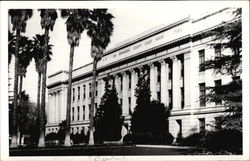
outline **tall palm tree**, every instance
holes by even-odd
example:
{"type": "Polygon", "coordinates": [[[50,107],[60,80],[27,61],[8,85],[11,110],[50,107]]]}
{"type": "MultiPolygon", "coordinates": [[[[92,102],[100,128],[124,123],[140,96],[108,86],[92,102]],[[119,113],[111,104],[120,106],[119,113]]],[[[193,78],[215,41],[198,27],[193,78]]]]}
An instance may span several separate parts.
{"type": "MultiPolygon", "coordinates": [[[[33,57],[35,61],[36,70],[38,74],[38,78],[37,95],[37,117],[39,121],[40,115],[40,103],[41,97],[40,99],[41,89],[41,78],[43,70],[43,61],[44,51],[45,39],[45,35],[41,35],[37,34],[34,38],[33,36],[33,47],[34,45],[33,53],[33,57]]],[[[51,60],[52,51],[52,45],[50,44],[48,44],[47,59],[46,63],[47,62],[51,60]]]]}
{"type": "Polygon", "coordinates": [[[14,56],[15,50],[15,46],[16,42],[15,41],[15,37],[13,32],[8,31],[8,64],[10,64],[12,59],[13,54],[14,56]]]}
{"type": "MultiPolygon", "coordinates": [[[[33,46],[32,40],[25,36],[21,36],[20,38],[19,47],[19,53],[18,55],[19,59],[18,74],[20,82],[19,84],[18,105],[18,121],[20,118],[20,113],[22,106],[20,106],[21,100],[21,96],[23,84],[23,77],[27,76],[26,75],[27,70],[26,70],[30,63],[32,59],[33,55],[32,54],[33,46]]],[[[20,131],[20,120],[17,125],[18,129],[18,134],[20,131]]],[[[21,138],[22,134],[20,133],[19,138],[19,144],[21,144],[21,138]]]]}
{"type": "Polygon", "coordinates": [[[71,96],[72,76],[73,61],[74,53],[74,48],[79,45],[79,41],[81,37],[81,33],[87,28],[89,15],[89,10],[85,9],[62,9],[61,12],[61,17],[65,19],[66,19],[67,39],[70,46],[70,50],[69,67],[68,80],[67,99],[66,121],[65,140],[64,144],[65,146],[69,146],[71,145],[70,140],[70,114],[71,100],[71,96]]]}
{"type": "Polygon", "coordinates": [[[90,119],[90,131],[89,144],[92,145],[94,144],[94,131],[93,127],[94,123],[94,110],[96,86],[96,76],[97,64],[99,60],[101,60],[103,53],[110,41],[110,35],[111,37],[113,31],[113,27],[112,18],[114,18],[112,14],[108,13],[108,9],[95,9],[91,11],[91,22],[89,26],[88,25],[88,30],[87,34],[91,39],[91,55],[93,59],[92,81],[92,92],[91,98],[90,119]]]}
{"type": "Polygon", "coordinates": [[[54,9],[40,9],[41,25],[42,29],[45,29],[45,31],[44,56],[42,61],[43,67],[42,89],[41,106],[39,121],[40,129],[40,134],[38,143],[38,147],[45,147],[45,104],[46,90],[46,86],[47,68],[47,56],[48,48],[49,34],[49,30],[53,31],[53,28],[56,20],[58,16],[57,15],[57,11],[54,9]]]}
{"type": "Polygon", "coordinates": [[[13,26],[12,30],[16,32],[16,36],[15,55],[15,65],[14,84],[14,91],[13,110],[13,115],[12,122],[13,126],[11,137],[11,143],[10,147],[17,147],[17,117],[16,113],[17,105],[18,84],[18,68],[19,60],[17,54],[18,56],[19,43],[20,37],[20,33],[26,31],[26,21],[32,17],[33,13],[34,12],[30,9],[10,9],[9,12],[9,14],[11,18],[11,23],[13,26]]]}

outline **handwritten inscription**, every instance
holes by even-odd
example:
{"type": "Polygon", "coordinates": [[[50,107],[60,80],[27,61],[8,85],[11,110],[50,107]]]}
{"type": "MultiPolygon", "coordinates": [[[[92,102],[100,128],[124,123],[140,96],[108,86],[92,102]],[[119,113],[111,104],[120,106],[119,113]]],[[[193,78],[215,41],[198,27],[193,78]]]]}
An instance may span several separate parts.
{"type": "MultiPolygon", "coordinates": [[[[97,161],[122,161],[126,160],[126,157],[124,156],[98,156],[94,157],[94,160],[97,161]]],[[[93,158],[91,156],[88,157],[93,158]]]]}
{"type": "Polygon", "coordinates": [[[178,28],[174,30],[174,33],[178,33],[182,32],[182,29],[180,28],[178,28]]]}

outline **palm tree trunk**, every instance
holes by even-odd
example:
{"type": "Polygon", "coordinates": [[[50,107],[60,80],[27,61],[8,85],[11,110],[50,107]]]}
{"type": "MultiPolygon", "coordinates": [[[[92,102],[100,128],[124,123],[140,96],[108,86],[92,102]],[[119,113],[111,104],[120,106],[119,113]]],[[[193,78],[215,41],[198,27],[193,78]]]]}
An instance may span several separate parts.
{"type": "Polygon", "coordinates": [[[18,136],[19,145],[21,145],[21,126],[20,128],[21,124],[20,126],[21,118],[21,107],[22,109],[21,104],[21,95],[22,91],[23,79],[22,73],[21,72],[19,76],[20,78],[19,91],[18,104],[18,108],[20,108],[16,111],[18,111],[17,116],[18,114],[18,119],[16,120],[18,120],[17,124],[17,128],[18,136]]]}
{"type": "Polygon", "coordinates": [[[69,146],[71,145],[70,140],[70,120],[71,116],[70,118],[71,104],[71,94],[72,78],[73,61],[74,53],[74,45],[71,45],[70,50],[70,55],[69,66],[68,81],[67,98],[67,103],[66,120],[66,125],[65,136],[65,140],[64,144],[65,146],[69,146]]]}
{"type": "Polygon", "coordinates": [[[97,61],[95,57],[93,61],[92,81],[92,92],[91,90],[92,94],[91,101],[90,116],[90,132],[89,141],[89,145],[94,145],[94,127],[93,129],[94,123],[94,109],[95,101],[96,85],[96,77],[97,61]]]}
{"type": "Polygon", "coordinates": [[[45,29],[45,48],[43,60],[43,69],[42,86],[42,91],[41,104],[40,117],[39,121],[40,127],[40,134],[38,143],[38,147],[45,147],[45,107],[46,99],[45,101],[46,93],[46,85],[47,69],[47,56],[48,44],[48,40],[49,30],[47,29],[45,29]]]}
{"type": "Polygon", "coordinates": [[[18,67],[19,61],[18,56],[19,44],[20,34],[20,30],[16,30],[16,37],[15,54],[15,66],[14,83],[14,97],[13,104],[12,121],[12,127],[11,142],[10,147],[15,147],[19,146],[17,144],[17,115],[16,111],[17,107],[17,103],[18,99],[17,101],[18,89],[18,67]]]}
{"type": "Polygon", "coordinates": [[[37,97],[37,119],[40,120],[40,110],[41,112],[40,107],[40,100],[41,86],[41,74],[42,73],[38,72],[38,82],[37,97]]]}

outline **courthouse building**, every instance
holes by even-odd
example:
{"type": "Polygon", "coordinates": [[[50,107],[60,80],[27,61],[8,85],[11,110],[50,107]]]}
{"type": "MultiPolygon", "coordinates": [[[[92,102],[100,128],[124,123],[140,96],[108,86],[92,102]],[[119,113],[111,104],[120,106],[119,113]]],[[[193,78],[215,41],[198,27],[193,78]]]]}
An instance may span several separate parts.
{"type": "MultiPolygon", "coordinates": [[[[176,138],[179,132],[184,137],[194,131],[209,130],[213,127],[208,124],[213,124],[218,116],[222,114],[225,108],[221,107],[222,102],[210,103],[206,102],[203,96],[206,94],[205,88],[208,86],[214,86],[227,83],[231,80],[231,78],[200,68],[200,64],[207,60],[212,59],[223,54],[230,54],[230,51],[225,50],[221,51],[219,47],[213,48],[208,45],[211,41],[211,37],[204,37],[205,32],[219,27],[223,21],[228,21],[232,19],[232,15],[227,11],[230,9],[223,9],[216,12],[212,13],[196,18],[188,17],[167,25],[160,26],[138,35],[124,42],[105,52],[103,57],[98,64],[97,90],[96,93],[95,107],[99,106],[102,97],[104,93],[104,78],[110,75],[115,84],[118,94],[119,102],[122,107],[122,114],[125,118],[122,130],[123,136],[129,132],[131,113],[134,109],[136,104],[135,90],[138,79],[138,70],[142,67],[148,70],[150,81],[151,99],[159,100],[167,106],[172,108],[171,115],[168,120],[168,131],[176,138]]],[[[74,133],[83,131],[87,133],[89,126],[89,113],[91,93],[91,86],[92,64],[92,63],[73,70],[72,96],[71,105],[71,131],[74,133]]],[[[66,118],[67,85],[68,81],[67,71],[60,71],[48,76],[48,100],[46,133],[55,132],[59,131],[59,123],[66,118]]]]}

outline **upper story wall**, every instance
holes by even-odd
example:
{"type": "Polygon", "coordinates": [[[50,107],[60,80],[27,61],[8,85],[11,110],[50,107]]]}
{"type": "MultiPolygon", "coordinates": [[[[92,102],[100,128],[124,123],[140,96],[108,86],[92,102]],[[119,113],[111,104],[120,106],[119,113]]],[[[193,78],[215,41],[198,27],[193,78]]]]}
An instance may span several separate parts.
{"type": "MultiPolygon", "coordinates": [[[[219,25],[224,21],[228,21],[233,18],[228,9],[223,9],[218,11],[211,14],[194,19],[192,19],[189,17],[183,19],[169,25],[167,25],[144,34],[145,35],[139,35],[104,53],[102,60],[98,62],[97,68],[100,69],[122,61],[139,55],[146,51],[160,47],[192,36],[200,33],[215,27],[219,25]]],[[[48,89],[59,83],[66,83],[68,78],[66,71],[60,71],[56,73],[49,76],[48,83],[48,89]]],[[[73,72],[73,79],[84,75],[91,74],[92,68],[92,63],[86,65],[76,69],[73,72]]]]}

